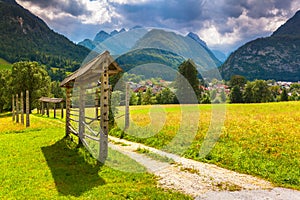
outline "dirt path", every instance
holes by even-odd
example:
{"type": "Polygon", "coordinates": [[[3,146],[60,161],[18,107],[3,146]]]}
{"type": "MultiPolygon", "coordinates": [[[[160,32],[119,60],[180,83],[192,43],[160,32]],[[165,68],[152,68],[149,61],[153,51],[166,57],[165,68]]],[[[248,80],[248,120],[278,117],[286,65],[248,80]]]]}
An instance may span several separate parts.
{"type": "Polygon", "coordinates": [[[113,137],[109,136],[111,141],[109,145],[112,149],[116,150],[130,157],[146,167],[148,171],[159,177],[159,183],[161,187],[174,189],[190,195],[197,199],[263,199],[288,200],[292,199],[296,200],[300,200],[300,191],[281,188],[274,188],[270,182],[248,175],[242,174],[218,167],[215,165],[199,162],[181,157],[177,155],[165,152],[140,144],[131,142],[113,137]],[[167,157],[174,160],[176,164],[171,164],[152,159],[143,154],[141,154],[134,152],[139,148],[144,148],[156,154],[167,157]]]}

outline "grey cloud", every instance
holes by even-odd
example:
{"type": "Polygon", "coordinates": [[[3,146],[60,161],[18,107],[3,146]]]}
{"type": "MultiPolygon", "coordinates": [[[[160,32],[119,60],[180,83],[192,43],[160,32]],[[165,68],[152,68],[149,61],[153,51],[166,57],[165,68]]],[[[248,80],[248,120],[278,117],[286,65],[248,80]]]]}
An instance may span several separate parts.
{"type": "Polygon", "coordinates": [[[280,12],[275,15],[281,14],[283,14],[282,10],[283,11],[289,11],[291,8],[292,2],[294,1],[290,0],[280,0],[266,1],[258,0],[254,1],[244,0],[242,4],[247,11],[248,11],[248,16],[255,19],[263,17],[267,17],[268,18],[276,16],[269,12],[275,9],[279,9],[277,10],[280,12]]]}
{"type": "Polygon", "coordinates": [[[146,26],[164,25],[164,22],[171,23],[167,25],[173,24],[177,26],[181,24],[186,25],[193,21],[201,20],[202,16],[202,12],[203,4],[204,0],[189,0],[185,1],[179,0],[172,0],[168,1],[158,1],[154,3],[150,2],[142,4],[127,5],[123,5],[115,4],[113,5],[116,9],[119,14],[121,14],[128,23],[133,22],[136,24],[142,24],[146,26]]]}
{"type": "Polygon", "coordinates": [[[56,9],[59,11],[63,12],[68,13],[74,16],[79,16],[84,14],[88,14],[91,13],[87,10],[86,6],[79,1],[75,0],[62,1],[60,0],[19,0],[25,2],[29,2],[33,4],[38,6],[43,9],[56,9]]]}
{"type": "MultiPolygon", "coordinates": [[[[234,33],[234,30],[238,30],[236,33],[240,39],[235,44],[231,44],[231,48],[236,48],[240,44],[258,37],[267,36],[271,33],[264,31],[264,25],[258,23],[248,25],[249,21],[239,18],[245,10],[249,19],[258,19],[262,17],[271,19],[275,17],[280,17],[285,20],[293,15],[291,7],[293,2],[299,0],[205,0],[159,0],[140,3],[128,4],[120,4],[111,2],[107,0],[106,1],[113,10],[113,11],[119,14],[119,17],[112,17],[110,22],[99,25],[84,25],[76,18],[72,17],[61,19],[48,19],[47,23],[56,30],[67,36],[74,41],[79,41],[85,38],[93,38],[96,33],[102,29],[110,31],[114,29],[126,28],[130,28],[136,25],[142,25],[142,26],[167,28],[187,32],[192,31],[197,32],[201,30],[207,22],[215,26],[221,35],[230,34],[234,33]],[[228,19],[232,19],[234,23],[228,24],[228,19]],[[275,9],[277,10],[277,13],[272,13],[275,9]]],[[[29,2],[39,6],[47,16],[47,9],[51,9],[60,12],[68,13],[74,16],[84,15],[89,16],[90,12],[80,0],[18,0],[29,2]]],[[[225,48],[230,50],[230,43],[229,46],[225,48]]]]}

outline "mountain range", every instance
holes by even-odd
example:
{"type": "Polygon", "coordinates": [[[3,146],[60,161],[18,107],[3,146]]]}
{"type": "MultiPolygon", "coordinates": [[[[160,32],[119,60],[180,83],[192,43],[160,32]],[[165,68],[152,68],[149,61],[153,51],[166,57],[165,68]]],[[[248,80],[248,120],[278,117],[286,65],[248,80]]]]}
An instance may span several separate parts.
{"type": "Polygon", "coordinates": [[[76,45],[64,36],[57,33],[50,29],[45,22],[18,4],[13,0],[0,0],[0,57],[11,63],[23,60],[32,60],[37,61],[48,66],[48,70],[51,68],[58,68],[69,71],[73,71],[77,69],[86,56],[89,54],[90,50],[80,45],[76,45]]]}
{"type": "Polygon", "coordinates": [[[179,62],[188,58],[193,59],[200,70],[209,70],[218,66],[223,78],[227,80],[233,75],[244,75],[248,80],[261,79],[270,79],[290,81],[296,81],[300,80],[300,10],[283,25],[276,30],[271,36],[254,40],[247,43],[239,48],[228,57],[225,62],[221,65],[222,61],[227,57],[221,52],[210,50],[204,41],[200,39],[198,35],[194,33],[190,33],[184,36],[168,30],[160,29],[149,29],[138,26],[128,30],[123,29],[119,30],[114,30],[109,33],[101,31],[91,40],[87,39],[76,45],[64,36],[55,32],[49,28],[45,22],[15,2],[15,0],[0,0],[0,59],[3,59],[11,63],[23,60],[28,60],[37,61],[45,65],[52,78],[58,80],[62,79],[66,71],[71,72],[77,69],[85,58],[91,53],[91,49],[100,52],[105,50],[109,50],[121,64],[124,69],[129,70],[136,66],[154,62],[169,66],[175,70],[179,62]],[[57,76],[56,72],[60,72],[60,77],[57,76]]]}
{"type": "Polygon", "coordinates": [[[231,54],[224,64],[220,67],[220,71],[224,79],[229,80],[232,75],[241,75],[250,80],[259,79],[271,79],[283,81],[300,81],[300,10],[296,14],[274,32],[271,36],[264,38],[259,38],[249,42],[239,48],[231,54]]]}
{"type": "Polygon", "coordinates": [[[176,33],[172,31],[161,29],[157,29],[153,28],[149,29],[138,26],[127,31],[123,29],[109,33],[102,30],[96,35],[93,41],[87,39],[79,43],[81,45],[98,52],[102,52],[105,50],[109,50],[116,58],[121,67],[125,69],[125,71],[129,70],[139,65],[144,64],[158,62],[156,63],[167,65],[176,70],[180,63],[175,62],[176,67],[173,62],[179,60],[183,61],[189,58],[193,59],[198,66],[198,70],[208,70],[221,65],[221,63],[207,46],[205,42],[199,38],[199,36],[194,33],[190,33],[185,36],[176,33]],[[170,58],[174,58],[174,54],[177,59],[168,59],[170,58]],[[142,52],[144,56],[142,59],[142,52]]]}

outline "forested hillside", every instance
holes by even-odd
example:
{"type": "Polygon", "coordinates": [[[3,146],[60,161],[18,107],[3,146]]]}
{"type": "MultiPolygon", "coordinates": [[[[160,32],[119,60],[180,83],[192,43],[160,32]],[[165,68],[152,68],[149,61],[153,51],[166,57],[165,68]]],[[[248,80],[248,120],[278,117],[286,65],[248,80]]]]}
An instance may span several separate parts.
{"type": "Polygon", "coordinates": [[[62,35],[59,34],[50,29],[45,22],[19,5],[13,0],[1,0],[0,5],[0,57],[11,63],[24,60],[37,61],[46,65],[50,75],[52,74],[55,80],[55,71],[51,71],[51,69],[56,68],[62,69],[62,74],[66,71],[74,71],[79,67],[84,58],[88,55],[89,51],[87,48],[75,44],[62,35]]]}

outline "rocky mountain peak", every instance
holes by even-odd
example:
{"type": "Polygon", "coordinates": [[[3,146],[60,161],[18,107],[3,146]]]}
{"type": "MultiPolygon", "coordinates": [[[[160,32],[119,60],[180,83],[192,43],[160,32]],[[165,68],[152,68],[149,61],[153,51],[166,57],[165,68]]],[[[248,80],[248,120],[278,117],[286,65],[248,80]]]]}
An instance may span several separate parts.
{"type": "Polygon", "coordinates": [[[289,19],[286,23],[281,26],[274,32],[272,36],[279,36],[288,35],[293,37],[298,36],[300,37],[300,10],[298,11],[297,11],[293,17],[289,19]]]}
{"type": "Polygon", "coordinates": [[[98,33],[97,33],[96,37],[95,35],[94,41],[101,42],[102,42],[112,36],[106,32],[102,30],[98,33]]]}
{"type": "Polygon", "coordinates": [[[198,35],[192,32],[189,32],[187,36],[188,37],[189,37],[194,40],[200,44],[205,47],[207,47],[207,45],[204,41],[200,39],[198,35]]]}

